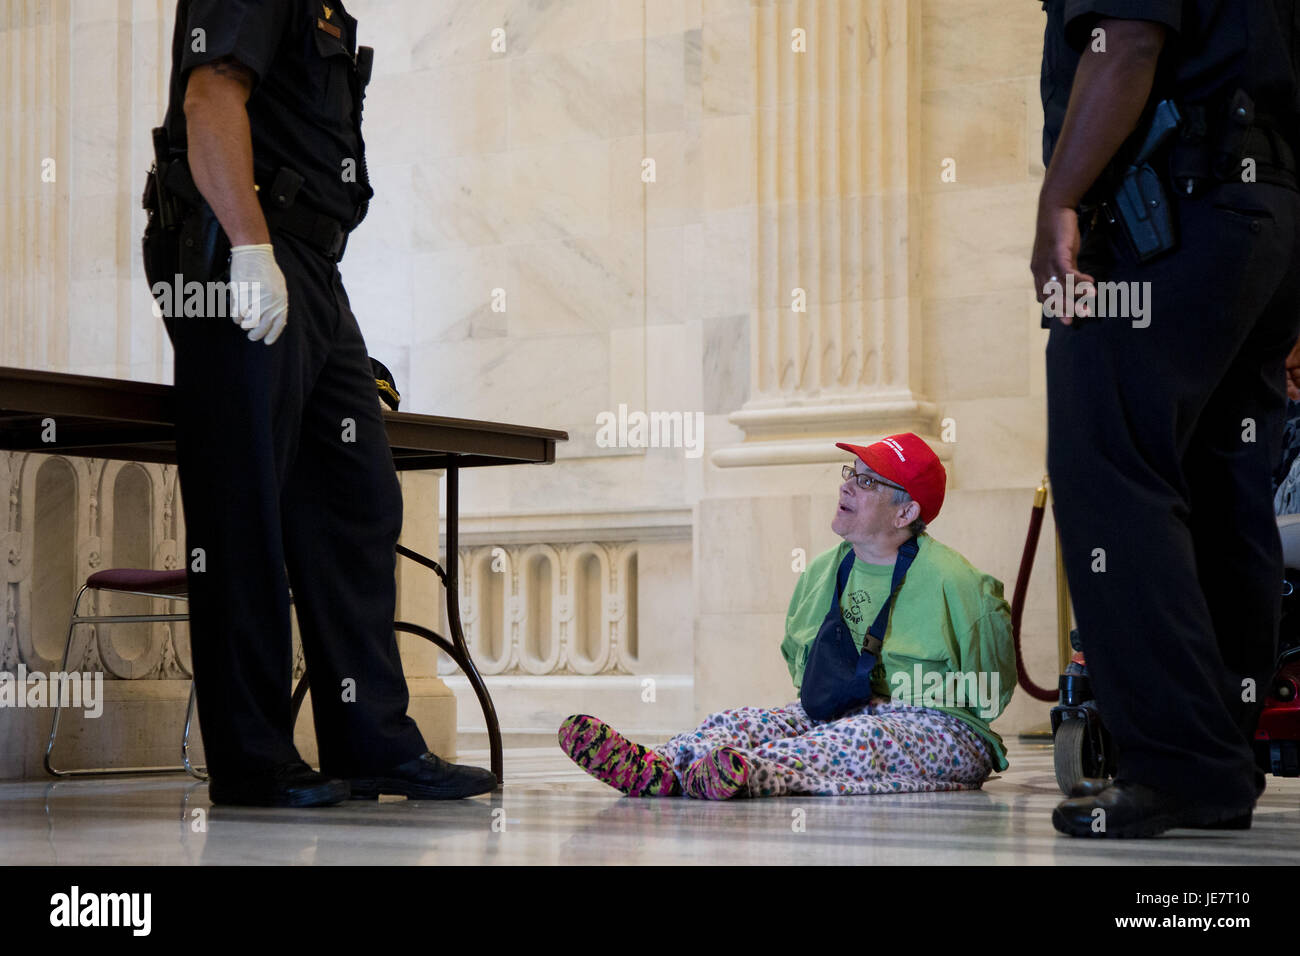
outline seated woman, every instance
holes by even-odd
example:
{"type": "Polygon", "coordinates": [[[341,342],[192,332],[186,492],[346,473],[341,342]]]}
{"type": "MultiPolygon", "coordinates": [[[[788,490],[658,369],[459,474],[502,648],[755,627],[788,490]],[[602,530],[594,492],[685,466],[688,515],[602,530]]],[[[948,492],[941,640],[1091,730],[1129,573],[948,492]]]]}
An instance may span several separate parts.
{"type": "Polygon", "coordinates": [[[799,579],[789,605],[782,651],[802,701],[775,708],[744,707],[710,715],[699,727],[652,749],[638,745],[591,715],[571,715],[558,730],[561,749],[591,775],[630,796],[686,796],[703,799],[796,794],[837,795],[978,789],[989,773],[1008,768],[1003,742],[987,723],[1004,710],[1017,684],[1010,614],[1000,581],[975,569],[962,556],[924,532],[943,504],[947,474],[937,456],[919,437],[906,432],[867,446],[836,444],[858,456],[854,466],[846,465],[831,529],[845,541],[814,559],[799,579]],[[823,719],[812,719],[803,705],[822,710],[824,697],[803,683],[812,646],[842,621],[859,651],[865,638],[880,658],[870,673],[870,695],[823,719]],[[896,568],[903,582],[893,590],[896,568]]]}

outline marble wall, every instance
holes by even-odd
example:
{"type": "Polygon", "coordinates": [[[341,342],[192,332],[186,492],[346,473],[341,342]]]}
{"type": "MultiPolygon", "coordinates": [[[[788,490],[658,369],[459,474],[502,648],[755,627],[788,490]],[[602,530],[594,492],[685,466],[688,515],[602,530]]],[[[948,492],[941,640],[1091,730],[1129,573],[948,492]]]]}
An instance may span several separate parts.
{"type": "MultiPolygon", "coordinates": [[[[467,549],[563,547],[586,541],[637,551],[638,638],[654,663],[622,673],[504,673],[494,678],[505,725],[520,738],[548,739],[564,712],[600,707],[643,733],[667,733],[721,705],[782,702],[793,695],[778,649],[794,551],[828,548],[841,441],[912,429],[933,441],[949,469],[950,496],[931,532],[1012,586],[1045,447],[1043,345],[1027,270],[1040,165],[1037,81],[1043,17],[1037,5],[1009,0],[351,0],[361,42],[377,50],[364,121],[375,202],[340,266],[371,353],[395,371],[405,411],[527,423],[569,430],[553,466],[474,470],[461,484],[467,549]],[[600,421],[621,409],[703,422],[702,442],[610,442],[600,421]],[[647,675],[663,692],[644,702],[647,675]]],[[[0,364],[169,382],[171,346],[150,310],[139,261],[139,196],[152,127],[161,119],[173,4],[164,0],[7,0],[0,23],[8,73],[0,216],[0,364]],[[58,179],[42,183],[40,157],[56,160],[58,179]]],[[[1056,660],[1049,516],[1025,620],[1028,665],[1040,683],[1054,683],[1056,660]]],[[[407,526],[420,528],[412,547],[433,552],[439,506],[432,479],[407,496],[407,526]]],[[[1010,733],[1045,721],[1047,707],[1019,695],[997,729],[1010,733]]],[[[463,732],[478,728],[472,696],[449,674],[463,732]]],[[[420,680],[437,678],[436,654],[404,645],[420,680]]],[[[441,602],[423,593],[423,613],[439,615],[441,602]]]]}

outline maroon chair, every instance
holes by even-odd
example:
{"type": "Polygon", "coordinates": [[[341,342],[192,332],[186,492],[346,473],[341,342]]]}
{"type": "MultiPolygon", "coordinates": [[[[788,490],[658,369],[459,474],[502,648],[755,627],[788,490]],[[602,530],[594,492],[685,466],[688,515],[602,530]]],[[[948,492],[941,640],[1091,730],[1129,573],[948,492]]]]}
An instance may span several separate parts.
{"type": "MultiPolygon", "coordinates": [[[[79,624],[105,624],[135,622],[188,621],[188,613],[101,615],[82,615],[78,614],[83,594],[92,589],[138,595],[172,601],[188,601],[186,570],[167,571],[162,570],[119,568],[95,572],[88,577],[76,596],[66,639],[61,670],[67,672],[74,628],[79,624]]],[[[57,694],[51,729],[44,758],[46,772],[57,777],[172,773],[184,772],[199,780],[207,780],[205,768],[193,766],[190,754],[190,738],[196,706],[194,686],[192,680],[181,746],[181,764],[166,767],[57,769],[53,764],[52,757],[60,722],[60,708],[57,694]]]]}

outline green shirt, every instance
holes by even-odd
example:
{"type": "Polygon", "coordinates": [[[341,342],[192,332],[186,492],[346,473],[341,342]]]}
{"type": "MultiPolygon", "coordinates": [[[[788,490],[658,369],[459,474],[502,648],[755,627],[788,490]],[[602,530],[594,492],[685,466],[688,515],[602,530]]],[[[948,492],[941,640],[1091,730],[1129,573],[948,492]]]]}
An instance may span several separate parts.
{"type": "MultiPolygon", "coordinates": [[[[900,702],[939,709],[964,721],[991,746],[997,772],[1009,767],[1002,739],[988,724],[1005,709],[1016,687],[1017,678],[1010,612],[1000,580],[977,570],[957,552],[924,533],[918,537],[919,550],[893,603],[880,658],[872,675],[874,693],[900,702]]],[[[808,654],[832,601],[838,567],[851,545],[843,542],[813,559],[797,583],[788,608],[785,636],[781,646],[797,692],[800,688],[808,654]]],[[[841,599],[841,614],[858,648],[889,592],[894,565],[872,565],[857,558],[841,599]]]]}

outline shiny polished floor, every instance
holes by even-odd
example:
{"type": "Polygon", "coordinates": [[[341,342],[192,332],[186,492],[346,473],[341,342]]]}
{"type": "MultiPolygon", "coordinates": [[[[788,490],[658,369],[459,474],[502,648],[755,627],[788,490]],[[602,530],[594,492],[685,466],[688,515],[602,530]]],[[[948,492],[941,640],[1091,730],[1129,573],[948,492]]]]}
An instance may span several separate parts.
{"type": "MultiPolygon", "coordinates": [[[[1300,780],[1271,777],[1249,832],[1171,831],[1156,839],[1139,841],[1074,840],[1057,834],[1050,825],[1050,810],[1061,799],[1053,779],[1050,745],[1009,741],[1011,770],[986,782],[984,791],[839,798],[792,798],[705,803],[682,799],[627,799],[585,775],[556,748],[507,751],[506,785],[502,793],[452,803],[407,801],[393,798],[314,810],[269,810],[211,807],[206,786],[179,776],[0,783],[0,858],[7,864],[612,864],[719,864],[816,863],[849,864],[1300,864],[1300,780]]],[[[460,762],[487,765],[486,752],[465,752],[460,762]]]]}

